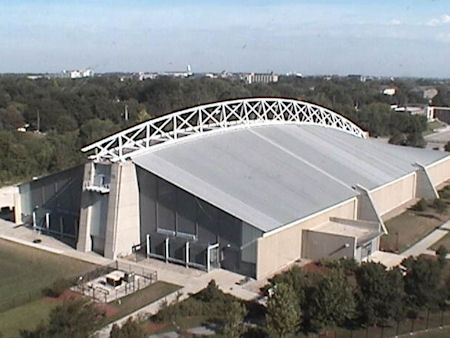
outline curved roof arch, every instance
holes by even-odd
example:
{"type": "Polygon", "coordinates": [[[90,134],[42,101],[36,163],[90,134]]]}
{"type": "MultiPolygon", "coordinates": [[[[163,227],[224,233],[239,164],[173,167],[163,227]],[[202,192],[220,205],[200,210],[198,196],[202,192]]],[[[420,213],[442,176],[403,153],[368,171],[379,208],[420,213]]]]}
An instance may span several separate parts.
{"type": "Polygon", "coordinates": [[[98,161],[124,161],[133,156],[150,149],[155,149],[164,144],[166,145],[178,142],[183,139],[200,136],[214,132],[261,125],[280,124],[318,125],[339,130],[357,137],[366,138],[366,133],[354,123],[333,111],[315,104],[299,100],[280,98],[244,98],[201,105],[171,113],[142,123],[115,134],[82,148],[82,152],[95,152],[88,157],[98,161]]]}

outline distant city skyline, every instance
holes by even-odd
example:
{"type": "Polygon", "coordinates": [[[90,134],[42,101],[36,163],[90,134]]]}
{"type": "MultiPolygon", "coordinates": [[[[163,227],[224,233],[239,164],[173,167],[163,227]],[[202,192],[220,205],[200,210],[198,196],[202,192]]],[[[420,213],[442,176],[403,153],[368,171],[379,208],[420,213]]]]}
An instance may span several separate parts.
{"type": "Polygon", "coordinates": [[[268,1],[151,1],[41,0],[10,1],[0,0],[0,73],[53,73],[68,69],[91,68],[100,73],[107,72],[169,71],[184,70],[189,63],[193,72],[273,72],[277,73],[298,72],[305,75],[328,74],[360,74],[377,76],[450,77],[450,7],[447,0],[352,1],[348,0],[268,1]]]}

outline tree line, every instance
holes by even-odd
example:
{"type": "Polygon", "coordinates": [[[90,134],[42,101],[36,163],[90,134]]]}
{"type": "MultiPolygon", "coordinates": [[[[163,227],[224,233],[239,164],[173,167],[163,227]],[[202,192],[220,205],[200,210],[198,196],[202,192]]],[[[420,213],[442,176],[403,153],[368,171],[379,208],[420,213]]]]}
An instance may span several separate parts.
{"type": "Polygon", "coordinates": [[[270,335],[280,337],[301,332],[305,333],[320,332],[325,329],[340,327],[351,329],[373,326],[384,326],[401,321],[406,318],[416,319],[420,311],[445,311],[450,297],[450,280],[446,268],[446,249],[442,246],[438,251],[438,261],[423,256],[411,257],[404,260],[400,266],[390,269],[379,263],[369,262],[358,265],[354,260],[326,261],[322,262],[323,270],[319,273],[308,273],[297,267],[274,277],[266,288],[269,292],[266,319],[266,328],[270,335]]]}
{"type": "MultiPolygon", "coordinates": [[[[187,107],[215,101],[246,97],[269,96],[287,97],[305,100],[319,104],[343,114],[374,136],[391,136],[401,133],[419,136],[426,128],[425,118],[404,113],[395,113],[390,108],[390,104],[422,103],[427,102],[413,88],[428,82],[424,80],[378,80],[362,82],[353,79],[334,77],[328,80],[321,77],[296,78],[282,77],[278,83],[248,85],[239,80],[196,78],[179,79],[164,77],[153,80],[138,81],[134,79],[123,79],[113,76],[108,76],[85,79],[43,79],[32,80],[22,76],[0,76],[0,172],[0,184],[58,171],[80,163],[84,160],[79,148],[109,134],[156,116],[187,107]],[[380,85],[394,85],[398,88],[396,96],[381,95],[380,85]],[[28,132],[18,132],[19,128],[25,128],[28,132]]],[[[450,103],[449,83],[439,83],[437,100],[441,105],[450,103]]]]}

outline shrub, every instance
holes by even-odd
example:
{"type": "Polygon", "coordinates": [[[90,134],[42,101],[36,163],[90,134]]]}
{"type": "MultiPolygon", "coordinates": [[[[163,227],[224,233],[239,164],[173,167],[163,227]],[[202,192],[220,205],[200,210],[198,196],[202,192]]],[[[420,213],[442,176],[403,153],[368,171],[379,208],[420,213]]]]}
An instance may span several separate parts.
{"type": "Polygon", "coordinates": [[[417,211],[424,211],[428,208],[428,204],[426,200],[422,199],[416,203],[416,204],[411,207],[412,210],[417,211]]]}
{"type": "Polygon", "coordinates": [[[441,199],[437,198],[433,201],[432,206],[437,212],[441,214],[445,212],[446,211],[448,207],[447,203],[441,199]]]}
{"type": "Polygon", "coordinates": [[[49,297],[59,297],[66,289],[70,288],[73,284],[73,280],[69,279],[61,279],[63,278],[55,280],[51,286],[43,289],[43,294],[49,297]]]}
{"type": "Polygon", "coordinates": [[[446,257],[448,253],[448,252],[447,248],[443,245],[440,245],[436,251],[436,254],[438,257],[439,262],[441,266],[445,266],[446,264],[446,257]]]}

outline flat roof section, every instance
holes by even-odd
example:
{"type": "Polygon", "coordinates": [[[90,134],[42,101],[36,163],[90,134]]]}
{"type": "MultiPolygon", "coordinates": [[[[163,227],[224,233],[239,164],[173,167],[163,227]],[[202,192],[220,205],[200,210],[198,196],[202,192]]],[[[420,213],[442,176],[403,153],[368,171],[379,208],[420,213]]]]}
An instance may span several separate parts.
{"type": "Polygon", "coordinates": [[[318,232],[327,233],[346,236],[355,237],[357,241],[357,245],[359,246],[376,237],[382,233],[379,231],[375,231],[367,227],[355,225],[345,224],[341,222],[329,221],[316,227],[309,229],[309,230],[318,232]]]}
{"type": "Polygon", "coordinates": [[[412,164],[418,162],[426,166],[449,155],[442,152],[384,144],[373,140],[360,138],[331,128],[309,125],[285,125],[256,126],[240,129],[222,131],[191,138],[131,157],[134,163],[162,178],[265,232],[270,231],[308,216],[357,196],[357,192],[352,189],[357,183],[371,190],[402,177],[417,170],[412,164]]]}

